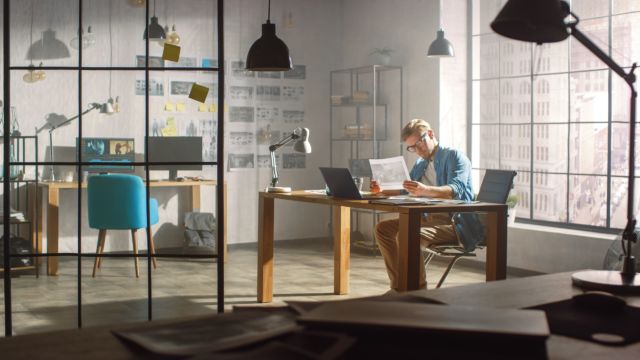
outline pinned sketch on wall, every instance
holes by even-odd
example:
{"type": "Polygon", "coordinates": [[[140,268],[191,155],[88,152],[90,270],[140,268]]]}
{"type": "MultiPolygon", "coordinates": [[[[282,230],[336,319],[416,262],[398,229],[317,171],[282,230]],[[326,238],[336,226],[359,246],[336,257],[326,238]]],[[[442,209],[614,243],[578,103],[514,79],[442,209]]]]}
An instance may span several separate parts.
{"type": "Polygon", "coordinates": [[[254,168],[254,154],[252,153],[248,154],[230,153],[228,155],[228,166],[229,170],[252,169],[254,168]]]}
{"type": "Polygon", "coordinates": [[[200,119],[199,126],[197,130],[199,136],[202,136],[203,146],[203,161],[213,161],[217,160],[217,138],[216,134],[217,126],[217,122],[211,119],[200,119]]]}
{"type": "Polygon", "coordinates": [[[243,61],[232,61],[231,64],[231,73],[233,77],[240,78],[254,78],[254,72],[245,70],[245,62],[243,61]]]}
{"type": "Polygon", "coordinates": [[[299,101],[303,100],[304,92],[304,87],[302,86],[286,86],[286,85],[282,87],[282,100],[285,101],[299,101]]]}
{"type": "Polygon", "coordinates": [[[201,82],[200,84],[210,89],[209,90],[207,97],[208,98],[212,98],[212,97],[217,99],[218,93],[218,83],[216,82],[201,82]]]}
{"type": "Polygon", "coordinates": [[[253,90],[254,90],[252,86],[229,86],[229,100],[234,101],[253,101],[253,90]]]}
{"type": "MultiPolygon", "coordinates": [[[[149,96],[164,96],[164,85],[162,80],[151,78],[149,81],[150,84],[149,89],[149,96]]],[[[145,95],[145,80],[136,80],[135,85],[135,95],[145,95]]]]}
{"type": "Polygon", "coordinates": [[[153,119],[151,130],[151,136],[162,136],[161,129],[165,126],[165,122],[163,119],[159,120],[155,118],[153,119]]]}
{"type": "Polygon", "coordinates": [[[247,146],[255,144],[255,136],[253,132],[243,131],[231,131],[229,134],[229,141],[230,145],[237,146],[247,146]]]}
{"type": "Polygon", "coordinates": [[[280,72],[260,71],[262,72],[257,72],[258,79],[259,78],[278,79],[281,79],[281,75],[280,72]]]}
{"type": "MultiPolygon", "coordinates": [[[[149,67],[163,67],[165,66],[165,62],[163,58],[159,56],[149,56],[149,67]]],[[[145,67],[145,56],[143,55],[137,55],[136,58],[136,66],[139,67],[145,67]]]]}
{"type": "Polygon", "coordinates": [[[229,122],[233,122],[248,123],[254,122],[254,108],[247,106],[229,106],[229,122]]]}
{"type": "Polygon", "coordinates": [[[173,95],[189,95],[193,82],[191,81],[171,81],[170,84],[170,94],[173,95]]]}
{"type": "Polygon", "coordinates": [[[255,111],[256,121],[259,123],[274,123],[279,121],[279,108],[271,106],[257,106],[255,111]]]}
{"type": "Polygon", "coordinates": [[[302,123],[304,120],[304,111],[300,110],[283,110],[282,113],[282,117],[285,124],[293,124],[302,123]]]}
{"type": "Polygon", "coordinates": [[[299,169],[306,168],[306,155],[298,153],[283,153],[283,169],[299,169]]]}
{"type": "Polygon", "coordinates": [[[166,63],[166,67],[197,67],[197,61],[195,57],[180,57],[178,62],[172,62],[166,63]]]}
{"type": "Polygon", "coordinates": [[[162,136],[176,136],[178,135],[178,131],[175,118],[173,117],[167,117],[166,122],[165,126],[161,129],[162,136]]]}
{"type": "Polygon", "coordinates": [[[264,85],[256,85],[256,100],[261,101],[280,101],[280,86],[264,85]]]}
{"type": "Polygon", "coordinates": [[[218,66],[218,61],[217,59],[209,58],[202,58],[201,61],[201,67],[206,68],[217,68],[218,66]]]}
{"type": "MultiPolygon", "coordinates": [[[[258,155],[257,158],[257,164],[258,168],[271,168],[271,159],[270,155],[258,155]]],[[[276,165],[278,166],[280,163],[280,156],[278,153],[276,156],[276,165]]]]}
{"type": "Polygon", "coordinates": [[[198,122],[192,119],[188,120],[184,119],[180,119],[179,121],[178,119],[178,132],[179,136],[198,136],[199,131],[198,130],[198,122]]]}
{"type": "Polygon", "coordinates": [[[297,79],[302,80],[306,79],[306,65],[302,65],[294,64],[293,69],[292,69],[288,71],[284,72],[284,79],[297,79]]]}
{"type": "Polygon", "coordinates": [[[258,145],[264,145],[268,146],[280,140],[281,139],[280,135],[280,131],[276,130],[272,130],[269,124],[265,127],[261,128],[257,131],[256,138],[257,136],[258,145]]]}

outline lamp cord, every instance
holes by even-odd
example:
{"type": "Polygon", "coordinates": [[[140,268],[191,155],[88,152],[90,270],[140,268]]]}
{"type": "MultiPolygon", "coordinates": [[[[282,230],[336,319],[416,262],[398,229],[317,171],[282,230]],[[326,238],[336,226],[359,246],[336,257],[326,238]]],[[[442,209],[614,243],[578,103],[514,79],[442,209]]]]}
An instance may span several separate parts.
{"type": "Polygon", "coordinates": [[[268,0],[268,17],[267,21],[269,24],[270,20],[270,0],[268,0]]]}
{"type": "MultiPolygon", "coordinates": [[[[112,9],[111,2],[109,2],[109,57],[110,61],[109,66],[110,64],[109,77],[109,99],[107,100],[111,99],[112,93],[112,69],[111,71],[112,65],[113,50],[112,43],[112,9]]],[[[154,1],[154,8],[155,6],[155,0],[154,1]]]]}

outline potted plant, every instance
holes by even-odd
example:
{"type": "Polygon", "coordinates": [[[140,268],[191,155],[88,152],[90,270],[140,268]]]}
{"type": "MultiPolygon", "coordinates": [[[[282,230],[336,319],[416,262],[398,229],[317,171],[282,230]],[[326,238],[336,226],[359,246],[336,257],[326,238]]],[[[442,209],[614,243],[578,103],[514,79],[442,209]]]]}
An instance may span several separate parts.
{"type": "Polygon", "coordinates": [[[393,50],[387,47],[382,47],[384,48],[374,48],[372,52],[369,55],[372,59],[374,65],[389,65],[393,51],[393,50]]]}
{"type": "Polygon", "coordinates": [[[515,223],[516,211],[516,207],[519,200],[519,196],[514,192],[512,191],[509,195],[507,199],[506,204],[508,207],[508,224],[510,225],[515,223]]]}

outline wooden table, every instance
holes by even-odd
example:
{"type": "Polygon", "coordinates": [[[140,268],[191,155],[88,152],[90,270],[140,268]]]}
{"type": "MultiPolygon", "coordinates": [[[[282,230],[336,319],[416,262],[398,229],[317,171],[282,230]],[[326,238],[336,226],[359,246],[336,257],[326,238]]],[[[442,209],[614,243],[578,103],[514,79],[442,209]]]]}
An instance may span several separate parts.
{"type": "MultiPolygon", "coordinates": [[[[116,360],[125,359],[166,359],[146,352],[137,347],[127,345],[112,334],[111,328],[150,326],[170,322],[170,319],[145,323],[77,329],[25,335],[8,338],[0,338],[0,353],[3,359],[45,359],[49,360],[102,359],[116,360]]],[[[451,304],[501,308],[523,308],[567,299],[582,291],[571,285],[570,273],[560,273],[471,285],[424,291],[416,291],[411,294],[445,301],[451,304]]],[[[547,343],[548,358],[552,360],[638,359],[640,352],[640,343],[622,347],[601,345],[559,335],[552,334],[547,343]]],[[[629,305],[640,306],[640,296],[626,298],[629,305]]]]}
{"type": "MultiPolygon", "coordinates": [[[[47,254],[58,254],[59,244],[59,224],[60,190],[77,190],[78,186],[78,182],[40,182],[31,184],[29,198],[36,203],[29,207],[33,210],[29,217],[34,220],[32,228],[32,239],[36,239],[37,249],[42,250],[42,233],[44,218],[43,213],[42,198],[38,194],[45,197],[47,205],[46,221],[47,227],[47,254]]],[[[186,181],[152,181],[148,183],[151,188],[163,188],[170,187],[174,188],[189,187],[191,196],[190,206],[188,211],[198,211],[201,205],[200,201],[201,197],[201,186],[214,186],[218,183],[214,180],[188,180],[186,181]]],[[[47,275],[57,275],[58,269],[58,256],[49,256],[47,259],[47,275]]],[[[226,222],[224,228],[223,248],[225,252],[225,260],[227,251],[226,230],[226,222]]],[[[224,202],[226,210],[226,183],[224,186],[224,202]]],[[[86,188],[86,183],[82,183],[81,187],[86,188]]]]}
{"type": "MultiPolygon", "coordinates": [[[[366,200],[355,200],[335,199],[331,197],[300,191],[290,193],[273,193],[259,192],[258,265],[257,298],[259,302],[272,302],[273,292],[274,222],[274,205],[275,199],[287,200],[327,205],[333,207],[334,269],[334,294],[347,294],[349,286],[350,240],[350,208],[369,209],[378,211],[399,213],[399,269],[398,282],[400,291],[415,290],[419,288],[419,267],[423,265],[420,259],[420,219],[423,213],[456,212],[484,212],[488,213],[486,225],[487,236],[486,241],[486,281],[506,279],[507,239],[507,206],[503,204],[480,203],[466,204],[410,205],[387,205],[370,203],[366,200]]],[[[306,220],[300,217],[301,223],[306,220]]]]}

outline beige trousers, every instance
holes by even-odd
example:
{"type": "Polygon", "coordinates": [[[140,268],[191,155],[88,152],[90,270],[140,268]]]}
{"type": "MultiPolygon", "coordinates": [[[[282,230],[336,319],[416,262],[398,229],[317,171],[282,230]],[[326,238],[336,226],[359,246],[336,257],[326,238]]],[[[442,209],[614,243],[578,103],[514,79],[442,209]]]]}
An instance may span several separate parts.
{"type": "MultiPolygon", "coordinates": [[[[399,230],[399,219],[383,220],[377,224],[375,230],[375,236],[380,250],[383,256],[390,281],[390,288],[398,290],[398,242],[397,237],[399,230]]],[[[451,216],[447,213],[434,213],[422,218],[421,225],[421,246],[426,247],[433,244],[457,244],[457,238],[451,222],[451,216]]],[[[421,252],[420,258],[421,260],[419,284],[421,289],[426,287],[426,278],[425,269],[422,265],[424,258],[421,252]]]]}

